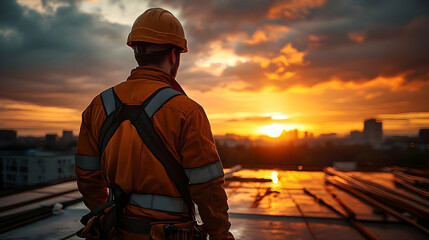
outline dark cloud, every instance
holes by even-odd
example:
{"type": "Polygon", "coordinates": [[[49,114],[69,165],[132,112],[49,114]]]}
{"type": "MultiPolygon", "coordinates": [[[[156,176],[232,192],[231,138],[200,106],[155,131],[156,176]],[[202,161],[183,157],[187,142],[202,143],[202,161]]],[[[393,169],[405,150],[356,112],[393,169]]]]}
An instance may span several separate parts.
{"type": "Polygon", "coordinates": [[[307,64],[274,65],[278,68],[283,67],[296,73],[293,78],[286,78],[273,81],[268,80],[264,73],[271,73],[273,69],[264,69],[251,63],[241,64],[226,69],[222,76],[235,76],[237,80],[249,82],[249,87],[244,90],[258,90],[267,85],[273,85],[283,90],[297,83],[310,86],[336,78],[345,81],[368,81],[380,76],[389,77],[403,74],[408,81],[429,81],[429,56],[424,50],[429,48],[429,2],[424,0],[402,1],[344,1],[338,0],[310,1],[181,1],[164,0],[163,2],[181,10],[181,18],[186,20],[186,30],[190,39],[189,43],[191,51],[202,53],[208,50],[211,42],[223,42],[223,46],[232,47],[237,55],[247,57],[259,56],[267,58],[275,58],[283,47],[289,43],[298,51],[306,53],[304,60],[307,64]],[[255,44],[240,40],[228,40],[228,36],[242,34],[250,39],[253,34],[268,25],[289,27],[289,33],[278,38],[271,38],[255,44]],[[255,68],[263,72],[257,74],[255,68]]]}
{"type": "MultiPolygon", "coordinates": [[[[426,51],[429,47],[429,4],[427,0],[397,1],[368,1],[315,0],[311,1],[279,0],[258,1],[254,0],[217,1],[183,0],[150,1],[150,5],[165,5],[180,12],[179,19],[184,23],[189,45],[190,52],[183,56],[178,78],[186,88],[206,91],[235,82],[245,82],[246,87],[235,90],[258,91],[267,86],[273,86],[281,91],[295,85],[312,86],[335,78],[344,81],[365,82],[380,76],[389,77],[403,74],[410,85],[419,81],[429,81],[429,56],[426,51]],[[247,57],[251,61],[228,65],[221,74],[212,72],[213,68],[201,69],[196,65],[199,60],[212,54],[210,47],[214,42],[242,57],[247,57]],[[304,54],[303,61],[288,61],[293,58],[292,54],[281,50],[289,44],[297,52],[304,54]],[[274,61],[263,66],[253,60],[255,56],[271,60],[283,56],[287,61],[274,61]],[[266,34],[266,39],[252,39],[261,32],[266,34]],[[270,35],[282,28],[283,34],[270,35]],[[274,73],[279,75],[278,79],[268,78],[274,73]],[[293,77],[286,76],[286,72],[294,72],[293,77]]],[[[2,0],[0,4],[0,83],[0,98],[24,101],[45,105],[53,105],[82,108],[96,94],[108,86],[124,80],[135,63],[125,41],[130,27],[107,22],[100,15],[84,13],[79,9],[80,0],[65,0],[61,1],[47,0],[42,1],[46,14],[22,6],[11,0],[2,0]]],[[[124,7],[125,1],[108,0],[109,3],[124,7]]]]}
{"type": "Polygon", "coordinates": [[[183,17],[187,19],[195,19],[203,23],[214,23],[219,21],[224,22],[230,22],[233,26],[236,22],[240,24],[243,22],[257,23],[265,18],[267,12],[270,8],[272,4],[276,2],[275,0],[260,1],[258,0],[239,0],[231,1],[225,0],[211,1],[189,0],[183,0],[179,1],[175,0],[164,0],[160,1],[156,0],[152,0],[151,4],[158,4],[161,2],[172,7],[181,9],[183,17]]]}
{"type": "Polygon", "coordinates": [[[214,88],[219,86],[224,87],[226,83],[227,85],[227,80],[223,78],[223,81],[219,81],[219,77],[209,72],[199,70],[195,71],[191,71],[185,69],[185,70],[181,71],[180,75],[178,77],[178,81],[182,84],[188,88],[193,89],[198,89],[201,91],[208,91],[214,88]]]}
{"type": "Polygon", "coordinates": [[[205,51],[209,43],[216,40],[222,40],[229,35],[239,32],[246,32],[251,33],[254,27],[264,20],[271,5],[277,1],[273,0],[262,1],[254,0],[238,0],[230,1],[226,0],[210,1],[191,0],[187,1],[166,0],[160,1],[156,0],[152,0],[151,4],[156,6],[162,3],[172,8],[181,10],[181,19],[186,21],[185,26],[189,44],[192,51],[205,51]]]}
{"type": "Polygon", "coordinates": [[[132,58],[132,53],[124,43],[130,27],[105,22],[100,16],[83,13],[78,8],[78,1],[64,1],[54,10],[50,1],[44,1],[43,5],[47,8],[47,13],[41,13],[22,6],[11,0],[0,1],[0,74],[2,78],[0,85],[0,92],[1,98],[29,102],[44,105],[52,105],[82,108],[100,91],[113,84],[124,80],[130,68],[135,65],[132,58]]]}
{"type": "Polygon", "coordinates": [[[247,84],[247,87],[243,89],[234,89],[237,90],[241,90],[252,91],[260,89],[267,84],[267,78],[265,74],[264,75],[265,70],[257,63],[249,62],[244,63],[239,63],[233,67],[227,67],[223,72],[221,77],[225,78],[229,76],[233,76],[237,78],[236,79],[241,81],[247,84]]]}
{"type": "MultiPolygon", "coordinates": [[[[345,81],[367,81],[379,76],[390,77],[405,73],[407,80],[428,81],[429,57],[423,50],[429,48],[429,42],[425,39],[429,38],[429,5],[427,1],[413,1],[408,3],[392,1],[372,1],[353,7],[359,10],[340,20],[334,18],[332,21],[310,24],[306,24],[302,30],[301,36],[315,35],[323,37],[318,48],[309,49],[305,57],[311,64],[302,69],[298,69],[298,77],[307,81],[309,85],[325,81],[335,77],[345,81]],[[362,35],[363,39],[361,43],[353,42],[350,36],[353,32],[362,35]]],[[[297,48],[305,49],[305,43],[296,42],[297,48]]],[[[336,15],[330,12],[331,18],[336,15]]],[[[325,5],[322,9],[327,7],[332,5],[325,5]]],[[[321,14],[316,12],[313,14],[321,14]]]]}

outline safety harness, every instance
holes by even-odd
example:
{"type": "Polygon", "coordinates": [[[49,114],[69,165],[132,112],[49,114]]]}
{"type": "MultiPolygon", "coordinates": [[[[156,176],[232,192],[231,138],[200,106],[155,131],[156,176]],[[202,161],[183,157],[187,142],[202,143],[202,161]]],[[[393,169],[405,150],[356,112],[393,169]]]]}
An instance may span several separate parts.
{"type": "Polygon", "coordinates": [[[155,113],[168,101],[172,98],[182,94],[177,91],[169,87],[161,88],[156,91],[140,105],[129,105],[122,103],[112,87],[101,93],[101,97],[105,111],[107,116],[102,125],[99,136],[99,152],[100,160],[110,140],[123,121],[129,120],[136,129],[143,142],[151,152],[161,163],[165,169],[169,177],[174,183],[182,198],[175,199],[157,195],[131,193],[127,195],[117,186],[109,188],[109,198],[108,202],[100,206],[81,218],[81,223],[86,225],[91,218],[100,214],[108,207],[114,206],[112,213],[107,216],[101,233],[105,233],[114,226],[118,227],[125,230],[138,233],[149,233],[150,229],[150,222],[127,218],[116,213],[127,204],[138,205],[143,208],[145,204],[150,204],[151,209],[156,209],[156,204],[164,204],[163,208],[171,204],[172,212],[178,211],[177,209],[187,210],[192,220],[195,220],[195,211],[189,190],[189,180],[183,168],[175,159],[165,146],[163,141],[154,128],[151,120],[155,113]]]}

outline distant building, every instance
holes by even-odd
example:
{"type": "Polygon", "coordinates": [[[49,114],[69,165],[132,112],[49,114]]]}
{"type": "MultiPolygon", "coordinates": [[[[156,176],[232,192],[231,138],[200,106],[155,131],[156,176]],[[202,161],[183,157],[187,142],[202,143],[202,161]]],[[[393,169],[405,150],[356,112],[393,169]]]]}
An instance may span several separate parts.
{"type": "Polygon", "coordinates": [[[387,136],[383,143],[386,146],[391,149],[392,148],[394,147],[402,149],[407,149],[412,145],[410,144],[415,144],[415,138],[414,138],[407,136],[389,136],[388,138],[387,136]]]}
{"type": "Polygon", "coordinates": [[[294,129],[289,131],[283,130],[280,136],[281,139],[294,140],[298,139],[298,137],[299,131],[296,129],[294,129]]]}
{"type": "Polygon", "coordinates": [[[18,151],[0,152],[0,157],[1,175],[3,188],[9,188],[32,185],[40,183],[67,178],[75,176],[74,169],[74,164],[75,162],[73,153],[43,152],[32,150],[28,150],[26,151],[18,151]]]}
{"type": "Polygon", "coordinates": [[[327,140],[332,140],[337,138],[337,133],[328,133],[324,134],[321,134],[319,137],[319,138],[327,140]]]}
{"type": "Polygon", "coordinates": [[[354,144],[364,143],[365,142],[364,133],[361,131],[351,131],[350,134],[350,142],[354,144]]]}
{"type": "Polygon", "coordinates": [[[233,134],[227,134],[223,136],[215,136],[216,144],[222,145],[228,147],[232,147],[241,146],[249,148],[253,145],[251,140],[247,137],[237,135],[233,134]]]}
{"type": "Polygon", "coordinates": [[[310,132],[306,131],[305,130],[303,138],[306,139],[310,139],[314,138],[314,134],[310,132]]]}
{"type": "Polygon", "coordinates": [[[47,134],[45,135],[46,143],[49,146],[55,145],[57,141],[57,134],[47,134]]]}
{"type": "Polygon", "coordinates": [[[419,132],[418,137],[425,143],[429,143],[429,129],[420,129],[419,132]]]}
{"type": "Polygon", "coordinates": [[[44,137],[25,136],[24,136],[22,136],[18,138],[18,143],[19,145],[28,146],[41,146],[46,142],[46,138],[44,137]]]}
{"type": "Polygon", "coordinates": [[[73,140],[73,131],[63,130],[62,142],[65,144],[71,144],[69,143],[73,142],[74,138],[73,140]]]}
{"type": "Polygon", "coordinates": [[[364,121],[364,132],[363,130],[365,141],[372,144],[377,144],[382,143],[383,137],[382,122],[381,120],[373,119],[368,119],[364,121]]]}
{"type": "Polygon", "coordinates": [[[15,130],[10,130],[0,129],[0,147],[9,146],[15,145],[17,142],[17,131],[15,130]]]}

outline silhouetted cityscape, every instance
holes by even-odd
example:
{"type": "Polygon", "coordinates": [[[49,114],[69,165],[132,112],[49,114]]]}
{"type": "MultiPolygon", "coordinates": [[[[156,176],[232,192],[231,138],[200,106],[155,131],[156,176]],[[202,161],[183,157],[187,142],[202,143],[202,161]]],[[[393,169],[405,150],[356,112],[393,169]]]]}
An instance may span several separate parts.
{"type": "MultiPolygon", "coordinates": [[[[420,129],[418,136],[387,136],[383,135],[382,121],[377,119],[365,119],[362,131],[354,130],[344,137],[340,137],[335,133],[325,133],[315,137],[313,133],[307,131],[301,132],[296,129],[285,131],[277,138],[266,136],[251,137],[228,134],[220,136],[215,136],[216,144],[223,163],[225,167],[241,164],[245,166],[263,168],[278,168],[304,170],[320,170],[327,166],[333,166],[347,170],[364,169],[379,169],[392,165],[416,167],[428,167],[429,151],[429,129],[420,129]]],[[[0,167],[1,171],[0,184],[1,188],[9,188],[32,185],[57,180],[74,178],[74,154],[77,138],[71,130],[63,130],[62,137],[48,132],[44,137],[18,137],[17,130],[3,129],[0,133],[0,167]]]]}

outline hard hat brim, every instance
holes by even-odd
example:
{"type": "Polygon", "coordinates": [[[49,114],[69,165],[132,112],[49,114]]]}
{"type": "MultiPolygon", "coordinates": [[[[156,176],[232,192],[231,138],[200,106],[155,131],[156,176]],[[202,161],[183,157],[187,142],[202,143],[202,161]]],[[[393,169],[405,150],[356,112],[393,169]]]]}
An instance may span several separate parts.
{"type": "Polygon", "coordinates": [[[182,48],[182,52],[184,53],[188,52],[187,43],[186,39],[180,36],[173,33],[168,33],[158,32],[152,29],[151,29],[144,27],[139,27],[141,28],[136,28],[131,31],[128,37],[127,43],[131,48],[132,46],[132,42],[146,42],[158,44],[171,44],[178,47],[182,48]]]}

